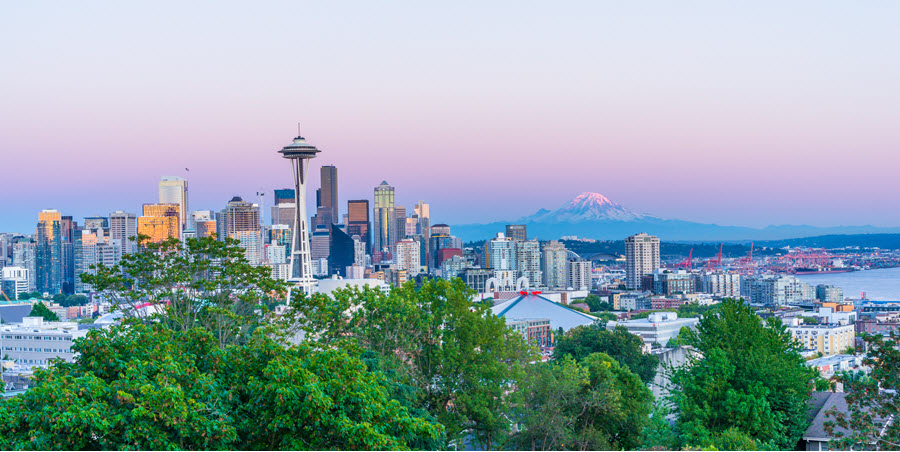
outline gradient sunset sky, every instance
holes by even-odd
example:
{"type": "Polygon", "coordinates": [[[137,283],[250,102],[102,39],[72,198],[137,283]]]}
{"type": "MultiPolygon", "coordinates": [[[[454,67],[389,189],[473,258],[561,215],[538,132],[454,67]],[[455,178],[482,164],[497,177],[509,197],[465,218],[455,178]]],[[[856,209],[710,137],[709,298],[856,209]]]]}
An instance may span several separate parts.
{"type": "Polygon", "coordinates": [[[897,181],[900,168],[900,3],[893,1],[723,2],[719,1],[451,2],[49,2],[3,2],[0,11],[0,232],[33,232],[39,210],[52,207],[77,218],[124,210],[138,213],[142,202],[155,202],[160,175],[190,176],[191,210],[220,210],[234,194],[256,202],[255,192],[264,189],[270,206],[272,189],[291,186],[290,166],[275,152],[294,138],[298,121],[306,138],[323,151],[314,161],[310,195],[319,184],[318,166],[338,165],[342,213],[347,199],[372,198],[372,188],[384,179],[397,188],[397,200],[409,208],[420,198],[431,204],[432,222],[469,223],[519,218],[542,208],[554,209],[582,191],[597,191],[633,210],[663,217],[724,224],[900,225],[897,181]]]}

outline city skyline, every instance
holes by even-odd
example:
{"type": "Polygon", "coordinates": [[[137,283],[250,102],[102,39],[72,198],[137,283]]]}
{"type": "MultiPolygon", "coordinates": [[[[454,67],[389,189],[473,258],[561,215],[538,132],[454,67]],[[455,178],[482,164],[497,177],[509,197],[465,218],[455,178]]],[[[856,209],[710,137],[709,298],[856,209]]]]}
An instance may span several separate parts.
{"type": "MultiPolygon", "coordinates": [[[[165,7],[108,4],[102,9],[61,4],[54,12],[29,4],[6,5],[0,53],[11,69],[0,76],[0,92],[8,108],[0,110],[0,141],[5,167],[40,170],[9,171],[2,180],[3,192],[18,194],[4,201],[3,231],[30,233],[38,210],[50,208],[82,217],[131,210],[155,199],[159,176],[172,175],[190,179],[192,207],[216,209],[233,197],[290,186],[291,177],[270,150],[283,145],[283,136],[300,120],[305,134],[329,152],[318,163],[342,168],[342,199],[369,199],[371,188],[386,179],[397,188],[397,205],[411,206],[417,199],[429,199],[439,221],[450,224],[512,220],[556,205],[582,191],[600,192],[635,210],[666,218],[745,226],[783,224],[900,226],[900,212],[892,208],[891,159],[900,137],[891,120],[900,112],[900,89],[894,83],[900,64],[885,44],[899,37],[890,22],[900,6],[887,3],[864,5],[849,11],[836,2],[736,5],[703,2],[692,5],[573,4],[567,9],[538,4],[443,7],[431,5],[358,5],[345,11],[324,5],[287,3],[252,15],[232,4],[214,8],[178,4],[180,14],[170,14],[165,7]],[[288,31],[295,17],[302,17],[310,32],[301,36],[288,31]],[[522,193],[522,175],[538,182],[538,188],[522,193]],[[677,196],[706,202],[672,202],[677,196]],[[329,31],[338,22],[344,34],[329,31]]],[[[309,182],[319,187],[317,171],[309,182]]]]}

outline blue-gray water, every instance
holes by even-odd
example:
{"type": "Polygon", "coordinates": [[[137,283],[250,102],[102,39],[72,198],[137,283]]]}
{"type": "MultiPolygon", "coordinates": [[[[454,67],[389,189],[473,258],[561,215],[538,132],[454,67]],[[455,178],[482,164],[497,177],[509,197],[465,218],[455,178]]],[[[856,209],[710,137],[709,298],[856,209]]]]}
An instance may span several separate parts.
{"type": "Polygon", "coordinates": [[[796,275],[799,279],[814,286],[820,284],[829,284],[843,288],[844,297],[851,298],[859,298],[862,291],[866,292],[867,298],[871,300],[886,301],[895,301],[900,300],[900,267],[886,269],[868,270],[844,273],[836,273],[820,275],[796,275]]]}

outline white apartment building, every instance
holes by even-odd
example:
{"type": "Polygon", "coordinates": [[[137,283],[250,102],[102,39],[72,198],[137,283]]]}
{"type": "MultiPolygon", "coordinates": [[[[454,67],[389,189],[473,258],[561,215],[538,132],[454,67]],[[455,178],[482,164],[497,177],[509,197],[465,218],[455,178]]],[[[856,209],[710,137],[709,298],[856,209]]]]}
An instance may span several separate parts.
{"type": "Polygon", "coordinates": [[[528,278],[532,287],[543,287],[543,273],[541,263],[541,254],[540,243],[536,240],[526,240],[524,241],[514,241],[516,249],[516,266],[521,276],[528,278]]]}
{"type": "Polygon", "coordinates": [[[78,330],[76,323],[68,322],[46,322],[40,317],[25,317],[22,323],[3,325],[0,329],[0,346],[3,356],[20,364],[32,366],[46,366],[52,358],[61,358],[69,362],[73,362],[74,354],[72,350],[73,341],[86,335],[87,330],[78,330]]]}
{"type": "Polygon", "coordinates": [[[31,274],[27,268],[12,266],[2,267],[2,273],[0,273],[0,288],[10,299],[15,300],[21,292],[31,292],[30,285],[31,274]]]}
{"type": "Polygon", "coordinates": [[[641,285],[641,279],[644,275],[653,273],[654,270],[660,267],[660,252],[659,250],[660,242],[658,237],[649,235],[645,233],[639,233],[625,239],[626,257],[626,288],[630,290],[640,289],[641,285]]]}
{"type": "Polygon", "coordinates": [[[650,345],[655,343],[665,346],[669,340],[678,336],[682,327],[695,328],[699,322],[699,318],[678,318],[677,314],[673,312],[655,312],[645,319],[632,320],[617,322],[607,322],[607,329],[612,330],[619,325],[623,326],[631,333],[641,337],[645,344],[650,345]]]}
{"type": "Polygon", "coordinates": [[[589,290],[592,288],[591,273],[591,261],[572,261],[567,263],[567,272],[566,274],[567,286],[575,290],[589,290]]]}
{"type": "Polygon", "coordinates": [[[544,245],[542,252],[542,271],[543,281],[546,286],[552,289],[564,288],[567,284],[566,278],[567,268],[567,251],[564,245],[557,241],[550,241],[544,245]]]}
{"type": "Polygon", "coordinates": [[[496,237],[487,243],[485,252],[488,263],[488,268],[496,270],[517,270],[516,242],[508,238],[502,233],[498,233],[496,237]]]}
{"type": "Polygon", "coordinates": [[[725,297],[729,297],[736,298],[741,296],[741,274],[733,273],[715,272],[717,273],[706,273],[699,275],[699,280],[698,291],[704,293],[725,297]]]}
{"type": "Polygon", "coordinates": [[[764,275],[760,276],[750,276],[741,278],[741,295],[751,303],[778,306],[815,299],[815,288],[793,276],[787,275],[764,275]]]}

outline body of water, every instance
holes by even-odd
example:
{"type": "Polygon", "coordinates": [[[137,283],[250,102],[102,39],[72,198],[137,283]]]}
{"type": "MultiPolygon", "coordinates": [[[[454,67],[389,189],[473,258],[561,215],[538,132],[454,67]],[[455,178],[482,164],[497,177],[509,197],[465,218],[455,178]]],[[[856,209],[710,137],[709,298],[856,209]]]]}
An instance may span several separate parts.
{"type": "Polygon", "coordinates": [[[828,284],[842,288],[845,298],[859,298],[861,293],[865,291],[867,299],[881,301],[900,301],[900,267],[891,268],[819,275],[796,275],[797,278],[811,285],[828,284]]]}

